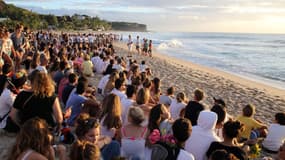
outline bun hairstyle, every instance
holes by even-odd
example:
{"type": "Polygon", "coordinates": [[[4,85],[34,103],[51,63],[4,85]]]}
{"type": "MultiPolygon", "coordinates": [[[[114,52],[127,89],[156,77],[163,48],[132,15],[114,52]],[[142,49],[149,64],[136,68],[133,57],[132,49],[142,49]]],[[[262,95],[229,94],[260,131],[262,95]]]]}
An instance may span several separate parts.
{"type": "Polygon", "coordinates": [[[142,109],[138,107],[131,107],[128,112],[128,115],[131,119],[131,123],[132,123],[136,125],[140,125],[145,119],[144,113],[142,109]]]}
{"type": "Polygon", "coordinates": [[[227,136],[229,138],[235,138],[239,136],[237,135],[241,134],[239,133],[243,131],[244,127],[244,126],[241,122],[237,121],[230,121],[232,120],[229,121],[224,124],[223,131],[226,137],[227,136]]]}
{"type": "Polygon", "coordinates": [[[185,93],[183,92],[179,92],[176,97],[177,102],[181,103],[182,102],[185,100],[185,93]]]}
{"type": "Polygon", "coordinates": [[[85,134],[91,129],[94,128],[98,128],[99,126],[98,120],[96,118],[92,118],[88,115],[90,114],[83,113],[81,114],[80,114],[76,122],[77,124],[77,128],[76,126],[75,132],[76,136],[80,139],[84,138],[85,134]]]}
{"type": "Polygon", "coordinates": [[[82,141],[78,140],[72,145],[70,155],[70,160],[100,160],[100,151],[98,147],[94,144],[87,141],[82,141]]]}

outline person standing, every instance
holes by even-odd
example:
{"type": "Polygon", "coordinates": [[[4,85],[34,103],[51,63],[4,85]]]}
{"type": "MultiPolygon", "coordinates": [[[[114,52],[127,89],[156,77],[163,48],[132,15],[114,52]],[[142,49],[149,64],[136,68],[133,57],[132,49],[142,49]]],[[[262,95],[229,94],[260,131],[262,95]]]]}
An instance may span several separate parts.
{"type": "Polygon", "coordinates": [[[148,54],[151,58],[152,56],[152,40],[149,40],[148,50],[148,54]]]}
{"type": "Polygon", "coordinates": [[[136,49],[138,54],[140,54],[140,43],[139,36],[137,36],[136,45],[136,49]]]}
{"type": "Polygon", "coordinates": [[[127,42],[128,50],[128,57],[132,57],[132,53],[130,52],[132,52],[132,48],[133,42],[131,36],[132,35],[129,35],[128,44],[127,42]]]}
{"type": "Polygon", "coordinates": [[[11,39],[13,43],[13,46],[15,50],[15,57],[12,58],[14,58],[16,63],[15,64],[16,71],[18,69],[20,69],[20,64],[22,60],[22,57],[24,53],[25,39],[25,37],[23,33],[22,34],[23,29],[23,25],[19,24],[17,24],[15,28],[15,32],[11,34],[11,39]]]}

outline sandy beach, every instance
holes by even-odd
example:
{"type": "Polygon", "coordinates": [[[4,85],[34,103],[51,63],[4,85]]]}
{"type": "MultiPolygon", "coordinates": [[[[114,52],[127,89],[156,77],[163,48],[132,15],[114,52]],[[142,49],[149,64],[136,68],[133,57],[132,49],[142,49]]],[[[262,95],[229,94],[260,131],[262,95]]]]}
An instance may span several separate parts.
{"type": "MultiPolygon", "coordinates": [[[[228,73],[180,60],[161,54],[154,52],[152,58],[135,54],[133,54],[133,59],[137,59],[138,63],[145,59],[147,65],[152,69],[153,77],[160,77],[162,84],[162,92],[164,93],[168,87],[173,86],[176,88],[175,96],[180,91],[186,92],[188,99],[192,99],[192,93],[195,88],[200,88],[206,93],[206,97],[202,102],[209,107],[211,107],[213,103],[213,97],[216,97],[224,99],[227,105],[227,109],[230,114],[234,116],[240,114],[242,107],[246,104],[251,103],[256,106],[256,118],[260,119],[268,124],[273,121],[274,113],[285,110],[285,91],[245,79],[239,77],[228,73]]],[[[15,135],[6,135],[8,134],[0,130],[0,159],[5,159],[5,154],[15,139],[15,135]]],[[[118,56],[127,57],[127,46],[123,43],[117,42],[114,45],[118,56]]],[[[102,75],[95,74],[95,76],[89,79],[92,85],[97,86],[102,75]]],[[[98,99],[102,99],[102,97],[97,97],[98,99]]]]}
{"type": "MultiPolygon", "coordinates": [[[[256,117],[268,124],[273,121],[274,115],[277,112],[285,110],[285,91],[280,89],[269,86],[246,79],[218,70],[174,58],[160,53],[154,52],[152,58],[135,54],[133,59],[137,59],[139,64],[143,60],[145,60],[147,65],[149,65],[153,72],[153,76],[161,78],[162,84],[162,92],[165,93],[166,89],[171,86],[175,86],[176,90],[176,94],[180,91],[185,92],[188,98],[192,100],[192,93],[195,88],[200,88],[206,93],[206,97],[202,102],[210,107],[213,105],[213,97],[218,97],[224,99],[228,107],[228,111],[231,115],[235,116],[240,114],[243,106],[249,103],[256,105],[256,117]]],[[[117,50],[117,54],[125,57],[127,53],[127,45],[119,42],[114,44],[117,50]]]]}

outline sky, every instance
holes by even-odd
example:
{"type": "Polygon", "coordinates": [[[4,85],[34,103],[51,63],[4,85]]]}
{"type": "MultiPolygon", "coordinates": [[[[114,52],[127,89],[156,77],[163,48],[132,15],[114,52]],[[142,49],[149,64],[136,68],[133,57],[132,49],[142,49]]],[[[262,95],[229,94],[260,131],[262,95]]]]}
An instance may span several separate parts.
{"type": "Polygon", "coordinates": [[[285,0],[201,0],[5,0],[6,3],[12,4],[39,13],[61,15],[86,14],[90,16],[98,16],[103,19],[110,21],[122,21],[142,23],[147,25],[147,29],[153,31],[171,31],[194,32],[227,32],[250,33],[285,33],[285,0]]]}

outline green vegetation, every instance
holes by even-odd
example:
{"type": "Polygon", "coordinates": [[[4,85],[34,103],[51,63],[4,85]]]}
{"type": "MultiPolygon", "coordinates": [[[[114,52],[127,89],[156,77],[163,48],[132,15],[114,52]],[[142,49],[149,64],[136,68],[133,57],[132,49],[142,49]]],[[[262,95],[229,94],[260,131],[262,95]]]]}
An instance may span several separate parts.
{"type": "Polygon", "coordinates": [[[112,29],[116,30],[129,31],[145,31],[147,30],[147,26],[143,24],[134,23],[124,22],[111,22],[112,28],[112,29]]]}
{"type": "Polygon", "coordinates": [[[0,0],[0,18],[8,18],[0,22],[0,24],[4,24],[10,28],[13,28],[17,23],[21,23],[25,26],[29,27],[31,29],[51,29],[74,30],[85,30],[83,29],[101,30],[101,31],[113,29],[121,30],[140,31],[146,31],[146,25],[139,24],[135,23],[119,22],[108,22],[97,17],[91,17],[87,15],[83,15],[75,14],[71,16],[67,15],[61,16],[57,16],[50,14],[46,15],[40,14],[35,13],[28,10],[17,7],[11,4],[7,4],[2,0],[0,0]]]}

